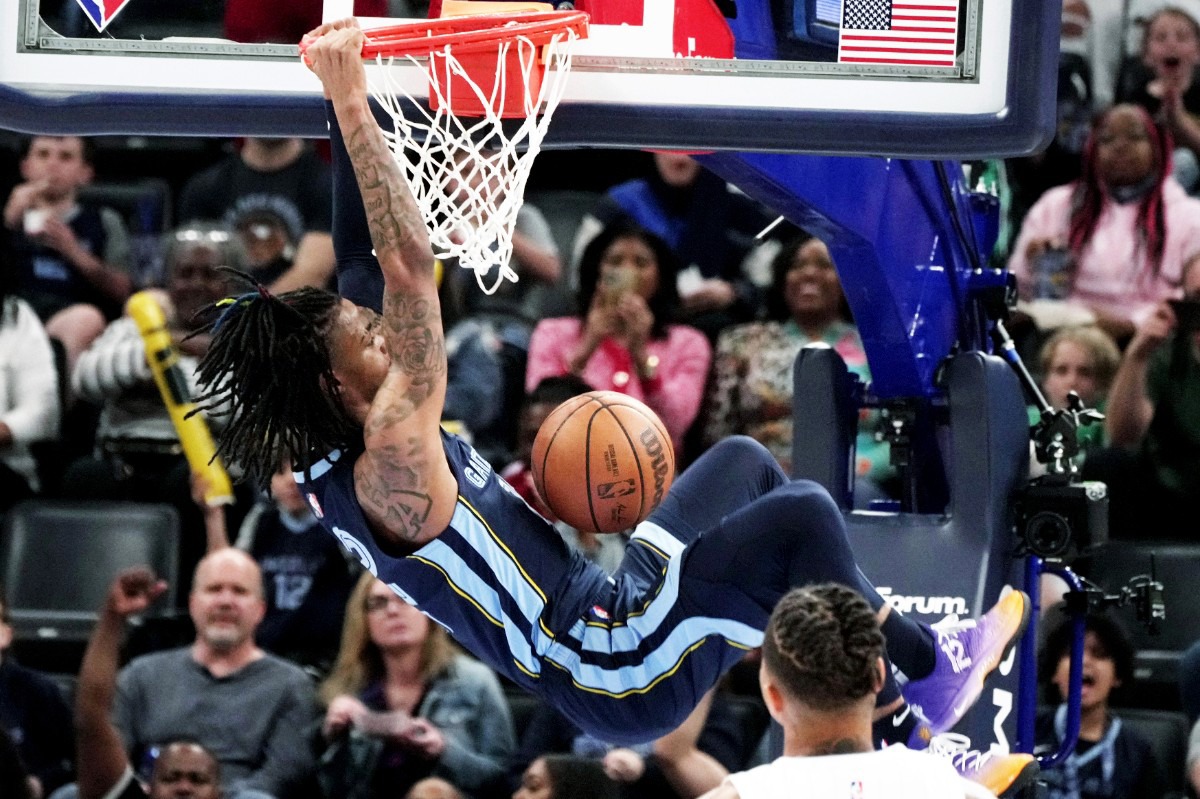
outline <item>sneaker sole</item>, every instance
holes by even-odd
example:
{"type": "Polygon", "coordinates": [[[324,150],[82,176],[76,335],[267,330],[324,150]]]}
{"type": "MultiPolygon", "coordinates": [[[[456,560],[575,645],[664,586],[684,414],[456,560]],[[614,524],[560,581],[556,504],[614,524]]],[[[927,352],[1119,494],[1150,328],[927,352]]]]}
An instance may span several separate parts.
{"type": "MultiPolygon", "coordinates": [[[[947,729],[953,728],[977,701],[988,678],[1008,656],[1025,631],[1031,618],[1031,600],[1025,592],[1018,590],[1013,591],[1024,599],[1020,621],[1015,630],[1005,641],[1005,645],[987,668],[979,672],[977,680],[974,675],[964,686],[964,690],[958,694],[951,705],[957,718],[947,729]],[[957,712],[959,707],[963,708],[961,713],[957,712]]],[[[985,654],[984,658],[991,658],[992,654],[985,654]]],[[[936,735],[946,730],[935,731],[936,735]]]]}
{"type": "Polygon", "coordinates": [[[1034,783],[1040,774],[1040,766],[1036,759],[1032,759],[1023,766],[1018,773],[1008,780],[1007,785],[983,785],[997,795],[997,799],[1013,799],[1034,783]]]}

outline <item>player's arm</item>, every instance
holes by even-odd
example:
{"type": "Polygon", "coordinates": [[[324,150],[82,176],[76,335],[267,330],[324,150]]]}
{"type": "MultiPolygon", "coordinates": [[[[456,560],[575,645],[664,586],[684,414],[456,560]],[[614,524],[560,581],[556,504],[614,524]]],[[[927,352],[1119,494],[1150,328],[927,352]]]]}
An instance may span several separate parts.
{"type": "Polygon", "coordinates": [[[93,799],[107,795],[130,767],[124,744],[111,716],[115,697],[121,640],[128,617],[144,611],[166,588],[166,583],[159,581],[145,566],[124,570],[113,582],[82,660],[76,692],[75,722],[77,749],[77,783],[81,799],[93,799]]]}
{"type": "Polygon", "coordinates": [[[381,328],[392,361],[388,376],[373,401],[364,426],[365,455],[355,467],[357,498],[377,530],[402,546],[420,545],[447,526],[457,498],[457,486],[442,449],[439,424],[446,391],[447,362],[431,244],[420,212],[370,110],[361,53],[363,37],[357,27],[348,25],[327,30],[307,50],[307,58],[330,96],[362,197],[375,254],[384,276],[383,318],[381,328]]]}

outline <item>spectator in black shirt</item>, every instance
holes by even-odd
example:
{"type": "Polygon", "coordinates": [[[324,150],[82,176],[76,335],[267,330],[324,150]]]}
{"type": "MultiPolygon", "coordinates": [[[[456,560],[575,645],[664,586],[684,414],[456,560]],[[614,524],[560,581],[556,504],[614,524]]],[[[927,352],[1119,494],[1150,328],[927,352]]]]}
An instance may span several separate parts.
{"type": "Polygon", "coordinates": [[[13,630],[9,622],[7,602],[0,588],[0,730],[10,738],[29,774],[29,786],[32,799],[40,799],[69,780],[74,755],[70,711],[59,687],[45,675],[17,664],[7,653],[13,639],[13,630]]]}

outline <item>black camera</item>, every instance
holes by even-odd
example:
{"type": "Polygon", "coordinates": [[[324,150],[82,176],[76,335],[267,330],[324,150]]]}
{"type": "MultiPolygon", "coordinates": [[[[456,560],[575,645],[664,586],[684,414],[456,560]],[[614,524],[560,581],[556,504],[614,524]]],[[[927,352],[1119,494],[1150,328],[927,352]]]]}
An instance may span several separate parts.
{"type": "Polygon", "coordinates": [[[1016,530],[1025,552],[1044,558],[1066,559],[1108,540],[1108,504],[1107,485],[1095,481],[1069,482],[1058,475],[1046,475],[1029,482],[1016,497],[1016,530]]]}

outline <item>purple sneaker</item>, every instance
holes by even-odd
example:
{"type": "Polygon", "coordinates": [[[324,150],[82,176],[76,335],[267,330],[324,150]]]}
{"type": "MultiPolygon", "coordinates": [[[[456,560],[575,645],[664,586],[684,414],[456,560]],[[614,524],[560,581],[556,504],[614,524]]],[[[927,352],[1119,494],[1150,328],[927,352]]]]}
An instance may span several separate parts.
{"type": "Polygon", "coordinates": [[[983,618],[940,629],[932,629],[937,645],[935,669],[927,676],[907,683],[903,689],[903,694],[919,721],[909,741],[909,748],[925,748],[932,737],[950,730],[965,714],[980,696],[986,678],[1003,660],[1028,623],[1030,612],[1030,601],[1025,592],[1014,590],[1003,596],[983,618]]]}
{"type": "Polygon", "coordinates": [[[953,733],[943,733],[932,740],[927,751],[933,756],[938,756],[948,761],[962,777],[982,786],[999,798],[1014,797],[1031,785],[1041,772],[1038,762],[1031,754],[1019,753],[1009,753],[991,750],[982,752],[976,749],[970,749],[970,739],[965,736],[953,733]]]}

